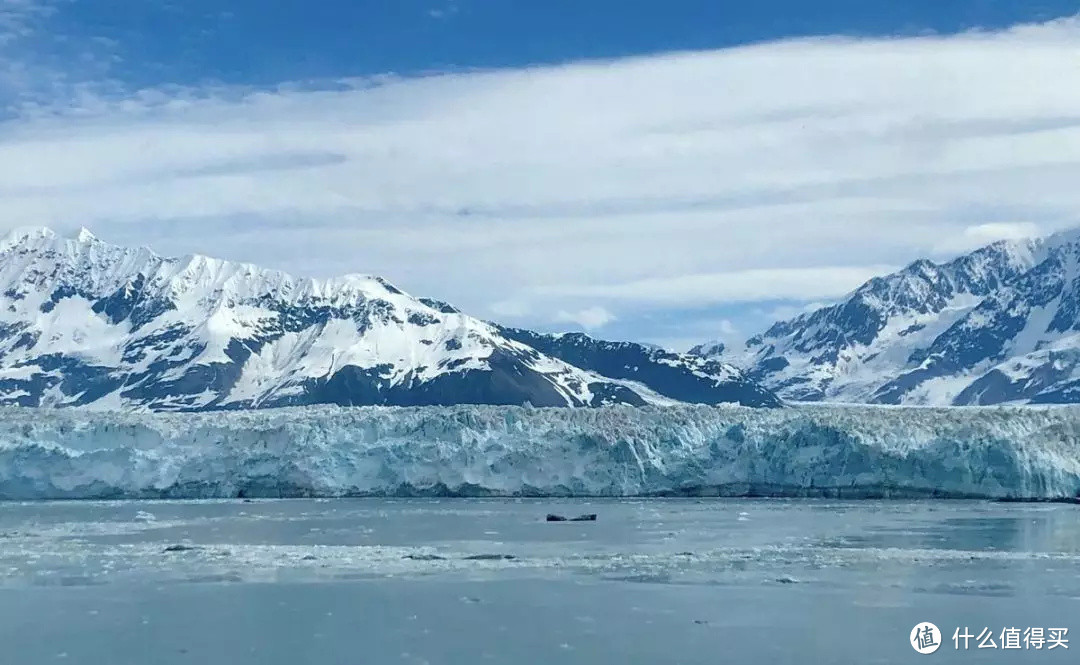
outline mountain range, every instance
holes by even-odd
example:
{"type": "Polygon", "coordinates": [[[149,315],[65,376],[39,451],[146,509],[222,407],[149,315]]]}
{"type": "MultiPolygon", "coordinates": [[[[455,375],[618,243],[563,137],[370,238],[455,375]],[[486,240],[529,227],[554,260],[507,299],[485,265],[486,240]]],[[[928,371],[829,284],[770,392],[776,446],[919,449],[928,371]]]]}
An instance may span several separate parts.
{"type": "Polygon", "coordinates": [[[604,341],[581,333],[548,334],[482,321],[438,300],[410,296],[380,277],[356,275],[320,280],[198,255],[167,259],[146,248],[127,248],[103,242],[84,229],[67,238],[45,228],[16,229],[0,242],[0,405],[77,406],[98,409],[195,411],[315,404],[370,405],[529,404],[536,406],[601,406],[607,404],[733,403],[770,407],[793,401],[931,405],[1047,404],[1080,402],[1080,230],[1036,239],[997,242],[943,263],[920,259],[894,273],[873,278],[839,301],[775,323],[737,347],[706,342],[683,354],[640,343],[604,341]]]}
{"type": "Polygon", "coordinates": [[[1074,403],[1080,401],[1080,233],[1073,231],[1038,239],[998,242],[941,264],[921,259],[894,273],[872,279],[838,302],[776,323],[735,349],[716,342],[692,348],[692,354],[733,364],[786,400],[931,405],[984,405],[1010,403],[1074,403]]]}
{"type": "Polygon", "coordinates": [[[326,280],[295,277],[278,271],[196,255],[167,259],[146,248],[127,248],[103,242],[84,229],[68,238],[42,227],[16,230],[0,241],[0,404],[104,409],[197,411],[316,404],[365,405],[530,404],[534,406],[599,406],[607,404],[736,403],[751,406],[780,406],[778,397],[723,360],[670,352],[641,344],[604,342],[581,334],[552,335],[502,327],[464,314],[448,303],[410,296],[379,277],[352,275],[326,280]]]}

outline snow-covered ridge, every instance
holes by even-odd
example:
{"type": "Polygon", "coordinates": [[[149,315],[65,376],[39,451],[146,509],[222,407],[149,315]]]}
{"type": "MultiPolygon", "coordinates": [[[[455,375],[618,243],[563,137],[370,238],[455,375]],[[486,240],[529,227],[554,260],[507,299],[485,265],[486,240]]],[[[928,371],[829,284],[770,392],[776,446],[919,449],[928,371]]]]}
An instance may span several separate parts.
{"type": "Polygon", "coordinates": [[[1080,402],[1080,229],[1038,239],[997,242],[942,264],[919,259],[900,271],[870,280],[838,302],[772,325],[769,329],[750,338],[741,349],[706,343],[695,348],[694,353],[731,362],[787,400],[894,404],[969,405],[1080,402]]]}
{"type": "MultiPolygon", "coordinates": [[[[597,406],[610,403],[663,404],[679,401],[776,406],[780,401],[729,365],[673,355],[667,372],[604,374],[561,358],[557,347],[546,353],[504,334],[503,330],[438,301],[411,296],[379,277],[356,275],[320,280],[198,255],[167,259],[146,248],[127,248],[102,242],[85,229],[65,238],[46,228],[18,229],[0,241],[0,405],[78,407],[111,410],[184,410],[234,409],[329,403],[342,405],[529,404],[548,406],[597,406]]],[[[590,352],[612,358],[606,347],[595,343],[590,352]]],[[[638,345],[629,344],[622,351],[630,359],[638,345]]]]}
{"type": "Polygon", "coordinates": [[[230,299],[271,295],[293,303],[307,299],[327,299],[339,305],[374,297],[383,297],[400,293],[396,288],[377,276],[353,274],[326,279],[293,276],[282,271],[263,268],[253,264],[229,261],[198,255],[179,257],[162,257],[148,248],[129,248],[102,242],[85,227],[70,236],[63,236],[46,227],[23,227],[11,231],[0,243],[0,253],[17,251],[24,261],[5,262],[0,285],[25,287],[35,283],[26,278],[37,274],[42,278],[36,285],[47,285],[48,281],[79,284],[90,295],[107,296],[127,284],[134,275],[148,276],[149,288],[166,287],[175,295],[196,292],[203,296],[212,296],[219,302],[230,299]]]}
{"type": "Polygon", "coordinates": [[[618,495],[693,494],[708,495],[1070,497],[1080,494],[1080,408],[977,408],[955,409],[803,406],[784,409],[695,406],[581,409],[461,406],[410,408],[356,408],[312,407],[206,414],[128,414],[10,408],[0,409],[0,498],[316,496],[409,494],[502,495],[618,495]]]}

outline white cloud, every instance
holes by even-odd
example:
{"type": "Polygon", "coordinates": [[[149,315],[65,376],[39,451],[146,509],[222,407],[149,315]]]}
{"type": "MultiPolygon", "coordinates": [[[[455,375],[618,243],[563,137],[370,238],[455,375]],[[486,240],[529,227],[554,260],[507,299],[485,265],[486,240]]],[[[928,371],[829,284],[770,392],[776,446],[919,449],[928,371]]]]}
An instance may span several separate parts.
{"type": "Polygon", "coordinates": [[[575,285],[540,288],[538,292],[543,295],[567,296],[593,298],[606,298],[656,304],[700,305],[778,300],[808,300],[836,297],[847,293],[874,276],[893,271],[893,267],[881,265],[813,268],[762,269],[656,278],[606,285],[575,285]]]}
{"type": "Polygon", "coordinates": [[[614,315],[603,307],[595,306],[573,312],[559,311],[554,319],[558,322],[576,323],[586,330],[590,330],[602,327],[617,319],[614,315]]]}
{"type": "Polygon", "coordinates": [[[721,342],[729,347],[738,347],[745,339],[745,337],[731,320],[727,319],[721,319],[716,327],[711,331],[707,339],[703,338],[698,339],[694,344],[699,344],[705,341],[721,342]]]}
{"type": "Polygon", "coordinates": [[[802,314],[811,312],[829,305],[829,301],[810,301],[812,302],[801,303],[797,305],[785,304],[778,305],[767,309],[762,309],[755,312],[770,322],[783,321],[796,317],[802,314]]]}
{"type": "Polygon", "coordinates": [[[699,318],[689,315],[670,321],[670,326],[662,326],[653,330],[653,334],[648,336],[648,341],[668,349],[684,352],[695,346],[711,343],[720,342],[730,347],[739,347],[746,338],[744,330],[729,318],[710,318],[706,316],[699,318]]]}
{"type": "Polygon", "coordinates": [[[60,31],[50,22],[70,0],[0,0],[0,118],[18,109],[24,110],[42,103],[67,101],[82,91],[116,89],[114,82],[108,80],[107,73],[116,58],[117,41],[98,36],[75,38],[60,31]]]}
{"type": "Polygon", "coordinates": [[[526,302],[519,300],[504,300],[493,303],[488,306],[488,310],[493,314],[499,317],[503,317],[513,319],[517,319],[528,316],[531,312],[531,308],[526,302]]]}
{"type": "Polygon", "coordinates": [[[454,0],[450,0],[439,7],[431,8],[426,12],[429,17],[433,19],[446,19],[458,13],[459,9],[455,1],[454,0]]]}
{"type": "Polygon", "coordinates": [[[965,228],[960,232],[945,238],[935,246],[935,251],[942,253],[959,253],[967,251],[1001,240],[1016,240],[1035,237],[1042,235],[1039,225],[1028,222],[999,222],[995,223],[977,224],[965,228]]]}
{"type": "Polygon", "coordinates": [[[738,335],[738,330],[731,321],[727,319],[722,319],[718,328],[721,337],[730,337],[738,335]]]}
{"type": "Polygon", "coordinates": [[[416,78],[340,81],[321,89],[286,82],[274,90],[167,88],[103,96],[97,86],[67,90],[54,107],[40,107],[0,124],[0,227],[42,223],[62,227],[90,226],[104,240],[150,245],[169,254],[196,251],[314,274],[357,271],[383,274],[409,291],[442,298],[481,314],[494,302],[517,303],[519,317],[613,308],[629,321],[634,309],[782,299],[834,298],[885,267],[1029,230],[1052,231],[1080,220],[1080,68],[1070,66],[1080,45],[1080,22],[1067,20],[999,32],[895,39],[807,39],[721,50],[416,78]]]}

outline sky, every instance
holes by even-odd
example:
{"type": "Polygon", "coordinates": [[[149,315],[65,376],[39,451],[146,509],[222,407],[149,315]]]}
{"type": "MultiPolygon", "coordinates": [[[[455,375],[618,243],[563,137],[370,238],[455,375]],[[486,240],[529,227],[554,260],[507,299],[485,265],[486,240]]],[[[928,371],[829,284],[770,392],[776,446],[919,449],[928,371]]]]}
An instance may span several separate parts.
{"type": "Polygon", "coordinates": [[[1080,223],[1080,11],[1075,0],[849,0],[787,1],[409,0],[299,2],[294,0],[0,0],[0,229],[45,225],[65,233],[86,226],[105,242],[148,246],[165,255],[200,253],[321,277],[354,272],[380,275],[411,294],[448,300],[475,316],[542,330],[583,330],[602,338],[642,340],[680,349],[715,338],[735,342],[781,319],[841,297],[865,280],[923,257],[942,260],[995,240],[1045,234],[1080,223]]]}

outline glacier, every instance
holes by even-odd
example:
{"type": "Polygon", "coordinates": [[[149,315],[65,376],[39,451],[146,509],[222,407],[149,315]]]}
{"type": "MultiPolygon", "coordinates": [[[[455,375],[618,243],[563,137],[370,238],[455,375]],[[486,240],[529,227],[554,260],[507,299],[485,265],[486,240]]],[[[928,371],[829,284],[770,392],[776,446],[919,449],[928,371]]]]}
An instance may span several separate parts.
{"type": "Polygon", "coordinates": [[[495,406],[406,407],[307,407],[204,413],[136,413],[0,407],[0,499],[57,499],[387,496],[741,496],[1065,498],[1080,494],[1080,407],[985,407],[949,408],[803,405],[769,410],[733,406],[682,405],[663,407],[612,406],[589,410],[495,406]]]}

